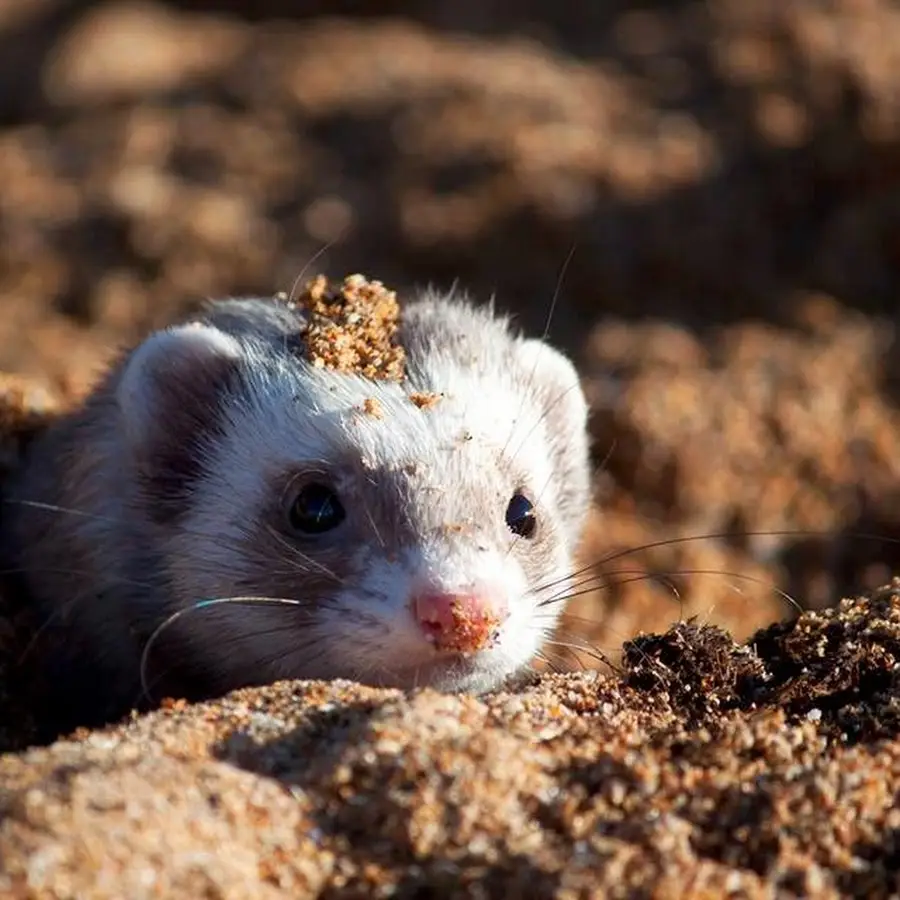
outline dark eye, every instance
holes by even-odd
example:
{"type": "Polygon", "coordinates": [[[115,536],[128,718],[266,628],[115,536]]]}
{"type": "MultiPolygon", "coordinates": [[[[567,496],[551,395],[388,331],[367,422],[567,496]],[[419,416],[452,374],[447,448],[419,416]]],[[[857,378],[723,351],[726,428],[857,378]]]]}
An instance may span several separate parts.
{"type": "Polygon", "coordinates": [[[537,522],[533,503],[523,493],[515,493],[510,501],[506,513],[506,522],[511,531],[518,536],[529,538],[534,535],[537,522]]]}
{"type": "Polygon", "coordinates": [[[345,519],[346,513],[337,496],[331,488],[317,483],[311,483],[304,486],[297,495],[289,509],[289,519],[291,527],[295,530],[307,534],[320,534],[335,528],[345,519]]]}

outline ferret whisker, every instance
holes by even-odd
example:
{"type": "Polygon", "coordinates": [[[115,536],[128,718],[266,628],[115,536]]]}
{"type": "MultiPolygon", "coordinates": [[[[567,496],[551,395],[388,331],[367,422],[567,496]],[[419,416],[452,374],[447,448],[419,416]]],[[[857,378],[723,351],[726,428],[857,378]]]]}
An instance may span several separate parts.
{"type": "Polygon", "coordinates": [[[580,616],[563,610],[556,618],[556,620],[562,623],[569,621],[586,625],[598,626],[602,624],[602,620],[594,619],[584,616],[580,616]]]}
{"type": "Polygon", "coordinates": [[[560,638],[564,640],[579,643],[593,650],[614,654],[620,652],[624,643],[634,638],[634,633],[627,634],[615,629],[607,629],[613,637],[621,642],[615,645],[602,646],[593,641],[588,640],[582,633],[570,632],[565,629],[558,628],[548,638],[560,638]]]}
{"type": "MultiPolygon", "coordinates": [[[[40,569],[44,572],[51,572],[55,574],[87,575],[92,574],[87,570],[68,567],[49,567],[42,565],[40,569]]],[[[123,576],[109,575],[110,579],[127,585],[144,589],[149,589],[154,586],[147,582],[142,582],[123,576]]],[[[9,575],[24,574],[31,571],[31,567],[21,566],[23,567],[13,567],[0,569],[0,575],[9,575]]]]}
{"type": "MultiPolygon", "coordinates": [[[[596,592],[597,588],[590,587],[559,596],[537,604],[538,608],[546,607],[558,603],[565,603],[580,596],[588,595],[596,592]]],[[[654,577],[648,573],[642,575],[620,580],[616,582],[616,586],[621,586],[646,580],[650,580],[654,577]]]]}
{"type": "Polygon", "coordinates": [[[604,572],[593,572],[582,578],[577,578],[569,576],[565,576],[538,588],[529,589],[528,594],[533,595],[545,593],[553,587],[561,587],[557,593],[546,599],[551,599],[571,589],[583,587],[596,583],[595,588],[600,590],[616,586],[615,576],[648,574],[646,569],[620,569],[604,572]]]}
{"type": "MultiPolygon", "coordinates": [[[[308,642],[291,648],[287,651],[281,651],[266,656],[256,657],[255,662],[256,666],[264,670],[291,660],[296,660],[300,654],[319,643],[318,652],[311,656],[303,658],[302,663],[304,667],[312,666],[328,654],[328,647],[322,647],[320,642],[312,639],[308,642]]],[[[280,671],[279,680],[297,678],[291,672],[291,665],[280,665],[280,671]]]]}
{"type": "Polygon", "coordinates": [[[552,653],[564,665],[566,670],[572,671],[572,664],[565,661],[571,660],[579,670],[584,671],[586,667],[582,658],[569,647],[554,646],[552,643],[553,639],[553,634],[547,634],[544,639],[543,650],[547,653],[552,653]]]}
{"type": "MultiPolygon", "coordinates": [[[[610,634],[622,642],[616,646],[603,647],[593,642],[588,642],[583,635],[570,633],[560,628],[548,639],[559,639],[579,645],[587,649],[592,653],[596,652],[604,655],[608,653],[613,655],[621,653],[624,644],[634,640],[636,635],[632,633],[624,633],[608,626],[603,626],[610,634]]],[[[623,671],[621,667],[616,665],[608,658],[604,658],[603,662],[611,667],[617,674],[622,675],[623,671]]],[[[643,659],[649,658],[646,652],[636,645],[632,645],[633,649],[637,651],[643,659]]]]}
{"type": "Polygon", "coordinates": [[[648,572],[644,570],[630,570],[624,569],[606,573],[599,573],[583,579],[573,581],[555,593],[539,602],[537,608],[548,606],[568,599],[573,596],[580,596],[590,593],[604,591],[641,580],[647,580],[656,581],[668,588],[676,601],[681,603],[680,593],[672,580],[668,577],[671,573],[648,572]],[[628,580],[616,576],[629,575],[628,580]]]}
{"type": "MultiPolygon", "coordinates": [[[[534,618],[536,625],[546,631],[549,636],[567,634],[565,627],[569,622],[574,627],[589,625],[595,628],[607,628],[606,624],[603,619],[588,619],[580,616],[568,617],[538,613],[534,618]]],[[[569,633],[573,638],[581,635],[580,630],[569,633]]]]}
{"type": "MultiPolygon", "coordinates": [[[[57,609],[44,618],[31,635],[17,658],[16,665],[22,665],[41,640],[46,632],[59,621],[65,619],[74,607],[86,601],[93,595],[86,591],[60,601],[57,609]]],[[[117,576],[110,576],[110,580],[118,581],[131,587],[137,587],[143,590],[154,588],[151,584],[117,576]]],[[[91,573],[82,570],[67,568],[54,568],[44,567],[42,571],[57,574],[87,575],[91,573]]],[[[31,569],[23,567],[18,569],[10,569],[0,570],[0,574],[20,574],[27,573],[31,569]]]]}
{"type": "Polygon", "coordinates": [[[30,637],[17,659],[17,665],[22,665],[43,637],[46,632],[60,620],[64,620],[72,607],[86,599],[89,595],[85,593],[81,593],[62,601],[57,609],[43,619],[41,623],[30,637]]]}
{"type": "MultiPolygon", "coordinates": [[[[275,664],[294,659],[311,649],[318,650],[310,657],[304,657],[303,662],[307,665],[311,662],[315,662],[322,658],[327,652],[327,647],[322,647],[319,637],[313,637],[305,642],[297,644],[286,650],[282,649],[274,653],[255,657],[255,663],[262,668],[267,668],[275,664]]],[[[289,670],[290,666],[282,668],[283,674],[279,677],[290,678],[289,670]]]]}
{"type": "Polygon", "coordinates": [[[36,509],[70,515],[96,521],[105,522],[109,524],[119,525],[118,520],[110,516],[106,516],[77,509],[44,502],[12,498],[5,498],[1,501],[6,504],[24,506],[36,509]]]}
{"type": "MultiPolygon", "coordinates": [[[[532,594],[542,593],[557,585],[567,582],[575,584],[587,583],[587,581],[579,581],[583,576],[587,579],[606,577],[609,572],[600,568],[606,561],[605,557],[600,560],[587,564],[568,573],[537,585],[529,589],[532,594]]],[[[613,574],[617,572],[635,572],[644,570],[612,570],[613,574]]],[[[622,553],[623,558],[628,553],[622,553]]]]}
{"type": "MultiPolygon", "coordinates": [[[[562,638],[569,641],[579,643],[584,646],[593,649],[604,649],[598,647],[594,642],[590,641],[587,637],[580,633],[569,632],[565,629],[557,626],[547,630],[547,639],[562,638]]],[[[612,648],[611,649],[616,650],[619,648],[612,648]]]]}
{"type": "MultiPolygon", "coordinates": [[[[279,567],[267,566],[266,572],[270,575],[275,575],[287,578],[308,575],[309,571],[293,560],[282,560],[286,565],[279,567]]],[[[214,569],[207,571],[216,571],[214,569]]]]}
{"type": "Polygon", "coordinates": [[[589,646],[583,646],[577,643],[572,643],[565,641],[560,641],[551,639],[547,641],[547,645],[553,647],[567,648],[574,653],[583,653],[590,658],[602,663],[607,666],[614,672],[619,672],[620,668],[615,665],[603,652],[596,648],[589,646]]]}
{"type": "MultiPolygon", "coordinates": [[[[535,658],[547,665],[554,674],[561,674],[565,669],[557,662],[552,659],[551,658],[548,653],[538,650],[535,654],[535,658]]],[[[560,654],[553,653],[559,659],[560,654]]]]}
{"type": "MultiPolygon", "coordinates": [[[[279,545],[287,550],[290,556],[295,557],[302,564],[320,572],[335,581],[338,585],[345,586],[344,580],[330,569],[302,552],[299,548],[293,545],[271,525],[267,524],[267,529],[279,545]]],[[[299,571],[305,572],[309,570],[304,568],[299,571]]]]}
{"type": "MultiPolygon", "coordinates": [[[[3,498],[1,502],[7,504],[27,507],[39,510],[67,515],[78,518],[114,525],[118,527],[122,524],[115,517],[103,515],[72,507],[67,507],[55,504],[19,498],[3,498]]],[[[185,533],[200,537],[206,536],[203,532],[195,531],[185,528],[185,533]]]]}
{"type": "MultiPolygon", "coordinates": [[[[671,578],[693,576],[710,576],[748,581],[764,587],[776,594],[798,613],[804,612],[802,605],[793,597],[770,580],[745,573],[740,573],[714,569],[682,568],[662,572],[654,571],[640,574],[630,570],[617,570],[606,573],[601,577],[609,579],[619,574],[640,575],[625,581],[611,580],[589,587],[593,579],[587,579],[573,584],[574,588],[597,590],[629,583],[644,579],[658,582],[668,587],[678,602],[683,606],[683,598],[671,578]]],[[[557,594],[537,606],[550,605],[559,599],[557,594]]],[[[734,585],[730,587],[740,593],[734,585]]]]}
{"type": "Polygon", "coordinates": [[[150,635],[142,651],[139,668],[142,692],[148,701],[152,703],[152,698],[148,690],[146,675],[150,652],[161,634],[171,625],[188,614],[204,609],[227,604],[250,604],[259,603],[277,605],[303,606],[307,604],[299,600],[284,598],[260,597],[232,597],[201,600],[175,611],[160,623],[150,635]]]}
{"type": "MultiPolygon", "coordinates": [[[[262,629],[250,629],[232,634],[220,639],[216,644],[221,648],[240,647],[243,642],[250,641],[260,638],[275,637],[287,633],[296,635],[296,624],[289,621],[273,627],[262,629]]],[[[293,649],[301,650],[317,644],[319,639],[315,637],[304,644],[297,644],[293,649]]]]}
{"type": "MultiPolygon", "coordinates": [[[[680,545],[703,540],[726,540],[738,538],[771,537],[814,537],[877,541],[893,544],[900,544],[900,537],[891,537],[887,535],[864,532],[838,532],[831,530],[788,529],[776,530],[733,531],[713,532],[662,539],[638,545],[610,553],[572,572],[570,576],[574,578],[587,571],[633,554],[674,545],[680,545]]],[[[541,590],[540,585],[535,590],[541,590]]]]}
{"type": "Polygon", "coordinates": [[[647,578],[654,577],[657,573],[650,572],[645,569],[619,569],[595,571],[602,563],[596,563],[576,570],[571,574],[562,576],[528,589],[529,595],[539,595],[545,593],[555,587],[562,585],[564,589],[547,599],[554,601],[568,589],[582,587],[594,584],[596,591],[614,587],[621,583],[614,578],[621,574],[634,575],[642,574],[647,578]]]}
{"type": "MultiPolygon", "coordinates": [[[[574,241],[561,268],[555,285],[541,338],[542,341],[547,339],[561,292],[562,286],[570,264],[576,249],[574,241]]],[[[505,456],[515,431],[515,424],[520,418],[524,409],[527,398],[536,377],[538,365],[538,360],[536,359],[526,384],[528,389],[523,392],[518,411],[514,419],[511,431],[500,453],[505,456]]]]}
{"type": "MultiPolygon", "coordinates": [[[[397,674],[396,670],[392,667],[382,662],[375,661],[368,664],[368,671],[376,673],[378,677],[377,686],[382,689],[385,689],[395,685],[397,674]]],[[[419,685],[420,667],[418,665],[413,671],[411,676],[407,676],[402,689],[405,691],[411,691],[419,689],[419,685]]]]}
{"type": "Polygon", "coordinates": [[[290,303],[294,302],[296,292],[305,274],[309,271],[310,267],[336,244],[339,238],[332,238],[316,251],[303,266],[293,282],[291,289],[287,297],[287,302],[290,303]]]}
{"type": "Polygon", "coordinates": [[[617,568],[613,569],[601,568],[605,563],[602,559],[576,569],[571,572],[529,588],[529,593],[533,595],[543,593],[558,585],[568,583],[572,586],[583,586],[596,579],[610,579],[607,585],[600,584],[599,587],[610,586],[615,586],[615,582],[611,580],[616,576],[624,574],[630,575],[644,573],[648,575],[653,574],[646,568],[617,568]]]}
{"type": "Polygon", "coordinates": [[[519,453],[537,429],[553,411],[556,406],[570,393],[574,390],[580,390],[580,384],[576,383],[569,386],[554,396],[547,406],[537,418],[529,430],[523,437],[516,449],[509,458],[514,461],[517,457],[519,453]]]}
{"type": "MultiPolygon", "coordinates": [[[[767,579],[751,575],[747,573],[739,573],[720,570],[694,569],[680,569],[666,574],[673,576],[686,576],[707,575],[725,578],[733,578],[757,584],[774,592],[799,614],[804,612],[803,606],[792,596],[767,579]]],[[[736,585],[728,585],[732,590],[744,596],[743,592],[736,585]]]]}
{"type": "Polygon", "coordinates": [[[540,339],[543,341],[549,337],[552,321],[560,297],[563,284],[569,268],[577,248],[577,242],[573,242],[560,270],[551,300],[543,331],[540,339]]]}
{"type": "Polygon", "coordinates": [[[365,497],[361,497],[364,512],[371,526],[382,549],[386,549],[386,544],[378,528],[365,497]]]}
{"type": "MultiPolygon", "coordinates": [[[[574,622],[591,625],[597,628],[602,628],[605,633],[619,641],[619,643],[602,646],[592,642],[588,642],[587,646],[605,653],[616,654],[622,650],[622,645],[634,639],[636,632],[627,632],[612,627],[606,622],[602,620],[594,620],[582,617],[572,616],[564,613],[557,617],[548,617],[547,621],[551,624],[547,639],[556,638],[561,638],[568,641],[581,642],[589,640],[580,632],[573,632],[565,628],[565,620],[571,618],[574,622]]],[[[537,616],[538,621],[542,620],[537,616]]]]}
{"type": "MultiPolygon", "coordinates": [[[[311,639],[306,643],[293,648],[290,653],[280,652],[267,658],[259,658],[253,661],[261,667],[269,666],[315,645],[315,639],[311,639]]],[[[143,699],[152,704],[153,701],[150,692],[175,668],[170,666],[163,671],[147,685],[142,685],[142,692],[137,701],[139,704],[143,699]]],[[[325,654],[326,650],[322,650],[311,658],[307,658],[307,664],[317,662],[325,654]]],[[[236,689],[247,685],[235,683],[230,689],[236,689]]]]}
{"type": "Polygon", "coordinates": [[[369,677],[374,670],[374,665],[369,662],[362,664],[356,662],[351,673],[347,677],[360,683],[372,684],[369,677]]]}
{"type": "MultiPolygon", "coordinates": [[[[562,586],[569,587],[578,586],[582,583],[578,579],[580,575],[587,573],[585,579],[601,578],[605,577],[606,573],[601,571],[590,571],[594,566],[583,568],[572,573],[568,573],[527,589],[527,595],[533,596],[545,593],[556,587],[562,586]]],[[[632,572],[644,571],[636,569],[632,572]]]]}
{"type": "MultiPolygon", "coordinates": [[[[382,688],[386,687],[388,682],[394,683],[397,677],[395,670],[383,662],[374,662],[369,664],[368,670],[377,674],[378,680],[378,686],[382,688]]],[[[417,668],[415,675],[417,682],[419,673],[419,669],[417,668]]]]}
{"type": "MultiPolygon", "coordinates": [[[[121,523],[115,518],[71,507],[67,507],[56,504],[18,498],[3,498],[1,502],[7,504],[27,507],[48,512],[58,513],[88,520],[110,524],[118,527],[121,523]]],[[[181,527],[185,534],[202,538],[209,537],[204,532],[192,530],[183,525],[181,527]]],[[[298,549],[283,541],[283,545],[295,554],[302,555],[298,549]]],[[[31,570],[25,566],[17,570],[12,570],[11,574],[20,573],[26,574],[31,570]]],[[[150,588],[154,586],[133,581],[129,582],[134,586],[150,588]]],[[[329,570],[325,569],[323,573],[341,581],[329,570]]],[[[56,571],[46,569],[42,571],[56,571]]],[[[276,538],[280,536],[275,532],[276,538]]],[[[242,549],[236,546],[236,550],[242,549]]],[[[196,566],[200,566],[199,560],[196,566]]],[[[314,560],[309,562],[316,564],[314,560]]],[[[79,572],[73,569],[73,573],[79,572]]]]}
{"type": "Polygon", "coordinates": [[[604,471],[617,445],[618,437],[614,436],[609,448],[603,458],[597,466],[595,472],[600,473],[604,471]]]}
{"type": "MultiPolygon", "coordinates": [[[[375,661],[368,661],[365,666],[361,666],[357,663],[354,667],[353,673],[349,677],[358,682],[365,680],[367,683],[371,683],[370,676],[374,676],[377,681],[376,687],[384,688],[386,683],[386,678],[392,681],[395,679],[395,673],[386,664],[375,661]]],[[[418,675],[418,668],[416,671],[416,678],[418,675]]]]}

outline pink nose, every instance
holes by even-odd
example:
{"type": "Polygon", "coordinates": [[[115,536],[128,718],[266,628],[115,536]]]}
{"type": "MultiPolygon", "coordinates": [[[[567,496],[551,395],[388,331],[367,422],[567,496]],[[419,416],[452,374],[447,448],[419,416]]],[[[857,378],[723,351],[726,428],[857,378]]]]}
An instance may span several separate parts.
{"type": "Polygon", "coordinates": [[[418,595],[411,602],[412,613],[428,640],[439,649],[461,652],[475,652],[490,646],[496,638],[499,627],[508,615],[505,605],[478,595],[446,593],[437,592],[418,595]]]}

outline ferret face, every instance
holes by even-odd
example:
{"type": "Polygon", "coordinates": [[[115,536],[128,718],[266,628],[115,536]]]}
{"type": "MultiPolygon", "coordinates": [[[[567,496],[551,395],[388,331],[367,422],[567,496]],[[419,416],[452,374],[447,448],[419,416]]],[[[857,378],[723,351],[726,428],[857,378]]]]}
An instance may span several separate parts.
{"type": "Polygon", "coordinates": [[[167,578],[181,608],[204,600],[244,597],[288,601],[219,603],[181,617],[178,623],[206,669],[223,687],[282,678],[349,678],[389,686],[484,691],[529,663],[556,623],[574,566],[573,555],[587,505],[585,405],[573,368],[544,344],[510,337],[503,322],[459,304],[436,300],[407,309],[408,378],[402,383],[375,381],[317,369],[248,335],[231,335],[211,324],[169,332],[161,381],[153,353],[128,365],[119,390],[122,400],[146,411],[126,423],[141,478],[137,499],[158,536],[167,578]],[[160,425],[179,421],[173,404],[192,413],[192,439],[180,444],[182,479],[173,474],[171,429],[160,439],[160,425]],[[183,366],[171,361],[187,348],[183,366]],[[186,336],[186,348],[172,345],[186,336]],[[163,492],[172,503],[160,507],[163,492]]]}

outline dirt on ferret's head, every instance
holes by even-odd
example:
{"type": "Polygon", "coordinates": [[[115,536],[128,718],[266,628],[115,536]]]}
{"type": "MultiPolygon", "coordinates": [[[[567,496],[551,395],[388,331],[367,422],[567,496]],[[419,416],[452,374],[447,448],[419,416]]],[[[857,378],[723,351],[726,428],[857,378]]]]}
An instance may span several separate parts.
{"type": "Polygon", "coordinates": [[[370,379],[401,381],[405,379],[405,349],[396,342],[400,316],[400,307],[395,293],[376,280],[369,280],[363,275],[356,274],[346,277],[340,285],[331,284],[324,275],[317,275],[291,304],[306,311],[306,324],[301,336],[305,358],[316,367],[349,373],[356,373],[370,379]]]}

